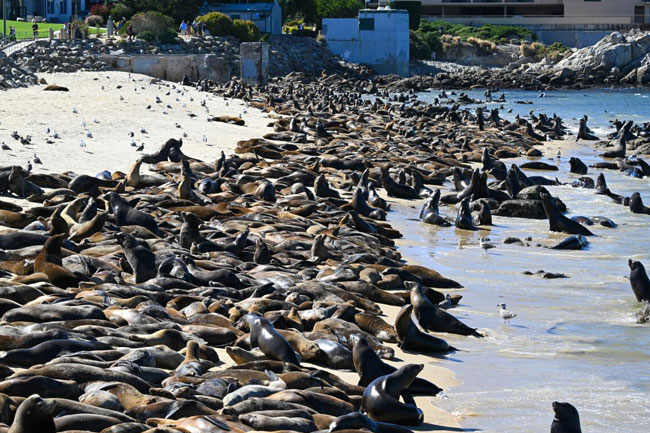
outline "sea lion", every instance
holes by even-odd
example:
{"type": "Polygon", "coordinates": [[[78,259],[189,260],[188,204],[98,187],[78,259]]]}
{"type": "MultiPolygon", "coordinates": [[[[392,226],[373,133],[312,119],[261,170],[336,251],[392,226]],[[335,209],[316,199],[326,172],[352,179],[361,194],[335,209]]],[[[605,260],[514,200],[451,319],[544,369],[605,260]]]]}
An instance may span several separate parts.
{"type": "Polygon", "coordinates": [[[56,407],[55,403],[43,400],[40,396],[35,394],[30,396],[21,403],[17,410],[12,424],[7,433],[56,433],[57,431],[53,418],[53,414],[56,407]]]}
{"type": "Polygon", "coordinates": [[[570,168],[570,172],[583,175],[587,174],[588,170],[587,166],[578,158],[572,156],[569,160],[570,168]]]}
{"type": "Polygon", "coordinates": [[[251,345],[255,347],[259,347],[262,352],[268,357],[272,359],[284,362],[288,362],[298,366],[300,365],[300,358],[287,341],[267,320],[255,313],[250,313],[245,316],[250,330],[250,337],[251,345]]]}
{"type": "Polygon", "coordinates": [[[115,192],[111,192],[109,195],[110,204],[114,214],[116,223],[119,226],[128,226],[132,225],[141,226],[153,233],[157,235],[159,232],[158,225],[152,216],[136,209],[132,208],[127,201],[122,198],[115,192]]]}
{"type": "Polygon", "coordinates": [[[122,247],[127,261],[133,272],[134,279],[136,284],[142,283],[156,277],[157,271],[155,264],[156,260],[155,254],[137,242],[134,237],[127,233],[116,233],[115,237],[122,247]]]}
{"type": "Polygon", "coordinates": [[[338,417],[331,422],[328,429],[329,432],[342,431],[369,431],[373,433],[413,433],[410,429],[399,425],[374,421],[359,412],[352,412],[338,417]]]}
{"type": "Polygon", "coordinates": [[[551,427],[551,433],[582,433],[579,416],[577,409],[572,405],[570,403],[553,401],[552,406],[555,415],[551,427]]]}
{"type": "Polygon", "coordinates": [[[650,215],[650,207],[647,207],[643,204],[643,200],[638,192],[634,192],[630,197],[629,206],[631,212],[638,214],[645,214],[650,215]]]}
{"type": "MultiPolygon", "coordinates": [[[[372,348],[364,337],[358,334],[354,334],[350,339],[353,349],[353,359],[354,367],[360,377],[358,384],[365,387],[378,377],[390,374],[397,370],[397,368],[385,363],[372,348]]],[[[443,390],[430,381],[420,378],[415,378],[408,387],[407,391],[413,395],[425,395],[434,396],[443,390]]]]}
{"type": "Polygon", "coordinates": [[[423,364],[408,364],[401,367],[391,374],[379,377],[369,384],[362,397],[362,408],[372,420],[411,426],[417,426],[421,424],[424,418],[423,412],[417,407],[412,397],[405,391],[411,383],[424,368],[423,364]],[[399,401],[400,394],[404,397],[405,403],[399,401]]]}
{"type": "Polygon", "coordinates": [[[596,190],[596,194],[605,195],[611,198],[615,203],[622,204],[624,201],[624,197],[616,194],[612,193],[607,186],[605,178],[603,173],[600,173],[597,179],[595,188],[596,190]]]}
{"type": "Polygon", "coordinates": [[[441,193],[438,188],[434,193],[427,198],[421,209],[419,216],[419,220],[425,223],[430,224],[446,227],[452,226],[450,225],[452,224],[439,214],[439,201],[441,193]]]}
{"type": "Polygon", "coordinates": [[[382,167],[380,170],[382,183],[387,192],[389,196],[394,197],[406,199],[419,199],[420,197],[418,193],[411,186],[403,184],[398,183],[392,179],[389,173],[387,168],[382,167]]]}
{"type": "Polygon", "coordinates": [[[471,328],[463,323],[452,315],[441,309],[429,301],[424,292],[422,285],[416,282],[409,281],[404,283],[405,287],[410,289],[410,300],[416,318],[423,329],[435,332],[444,332],[468,336],[483,337],[477,332],[475,328],[471,328]]]}
{"type": "Polygon", "coordinates": [[[200,362],[199,353],[199,345],[195,340],[191,340],[187,343],[185,360],[175,369],[174,374],[177,376],[193,376],[200,377],[203,373],[203,369],[200,362]]]}
{"type": "Polygon", "coordinates": [[[586,247],[589,243],[586,238],[582,235],[573,235],[563,240],[559,243],[551,247],[551,249],[566,250],[581,250],[586,247]]]}
{"type": "Polygon", "coordinates": [[[476,230],[473,224],[472,217],[469,205],[470,197],[467,197],[460,201],[460,206],[455,222],[456,227],[460,229],[469,230],[476,230]]]}
{"type": "Polygon", "coordinates": [[[628,265],[630,268],[630,284],[638,302],[646,301],[650,302],[650,279],[649,279],[644,266],[641,262],[628,259],[628,265]]]}
{"type": "Polygon", "coordinates": [[[286,389],[286,383],[277,377],[274,373],[267,371],[266,373],[271,381],[268,385],[258,385],[252,384],[246,385],[240,388],[236,389],[224,396],[223,402],[224,407],[235,405],[250,398],[263,398],[286,389]]]}
{"type": "Polygon", "coordinates": [[[475,220],[475,224],[481,226],[492,226],[492,216],[490,208],[485,201],[481,201],[480,206],[480,210],[475,220]]]}
{"type": "Polygon", "coordinates": [[[426,353],[437,353],[453,351],[457,349],[452,347],[444,340],[422,332],[418,328],[411,318],[411,314],[413,310],[413,305],[405,305],[399,312],[396,318],[395,326],[400,343],[400,347],[404,350],[409,350],[426,353]]]}
{"type": "Polygon", "coordinates": [[[550,231],[561,232],[572,234],[579,234],[585,236],[593,236],[593,233],[580,224],[562,215],[551,196],[547,193],[541,192],[540,195],[545,212],[549,221],[550,231]]]}

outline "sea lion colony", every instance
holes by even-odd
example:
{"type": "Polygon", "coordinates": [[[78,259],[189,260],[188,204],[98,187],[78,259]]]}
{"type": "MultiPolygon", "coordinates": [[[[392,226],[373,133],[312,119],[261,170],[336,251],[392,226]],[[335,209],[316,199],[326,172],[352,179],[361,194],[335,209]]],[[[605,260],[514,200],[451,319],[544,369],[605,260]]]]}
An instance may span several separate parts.
{"type": "MultiPolygon", "coordinates": [[[[389,196],[407,199],[428,198],[420,215],[423,222],[449,226],[452,222],[439,214],[439,204],[459,207],[456,225],[463,230],[491,224],[491,215],[550,219],[550,228],[579,236],[565,244],[583,246],[586,227],[561,215],[566,206],[543,187],[558,181],[524,174],[515,164],[509,170],[500,159],[522,155],[539,155],[540,135],[565,136],[560,118],[539,117],[534,125],[522,118],[512,123],[500,118],[496,109],[487,118],[456,107],[362,99],[363,84],[332,75],[312,84],[291,75],[260,90],[234,83],[213,90],[219,95],[242,99],[269,112],[275,132],[263,138],[240,141],[235,156],[220,155],[215,162],[202,162],[182,153],[182,140],[171,139],[155,153],[141,157],[126,173],[101,173],[96,177],[70,173],[32,174],[17,166],[1,169],[0,187],[6,194],[29,199],[31,207],[1,201],[1,347],[0,420],[11,433],[69,431],[112,432],[335,431],[406,432],[423,421],[412,395],[438,395],[440,387],[417,376],[423,365],[409,364],[396,368],[383,361],[394,356],[392,344],[427,357],[457,350],[445,343],[444,332],[479,337],[483,335],[437,306],[456,304],[461,296],[446,296],[438,290],[462,287],[429,268],[404,264],[393,242],[401,234],[384,220],[390,205],[376,192],[383,187],[389,196]],[[321,367],[357,370],[359,383],[347,383],[321,367]],[[402,306],[394,324],[385,321],[379,304],[402,306]],[[235,365],[221,361],[214,347],[224,347],[235,365]],[[453,192],[442,195],[436,187],[449,182],[453,192]],[[481,162],[484,168],[472,170],[468,162],[481,162]],[[139,173],[144,164],[156,174],[139,173]]],[[[641,263],[630,261],[636,297],[647,296],[650,284],[641,263]]],[[[609,191],[601,178],[597,193],[609,191]]]]}

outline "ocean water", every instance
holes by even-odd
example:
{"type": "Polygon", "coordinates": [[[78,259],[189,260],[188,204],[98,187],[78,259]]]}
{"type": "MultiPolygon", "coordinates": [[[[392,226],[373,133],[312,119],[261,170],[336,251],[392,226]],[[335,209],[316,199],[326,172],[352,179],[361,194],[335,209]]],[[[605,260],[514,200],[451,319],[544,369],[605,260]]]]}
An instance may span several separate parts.
{"type": "MultiPolygon", "coordinates": [[[[481,339],[440,334],[459,350],[443,362],[463,383],[449,391],[446,398],[433,398],[431,404],[461,416],[464,429],[498,433],[528,433],[548,431],[553,418],[551,403],[555,400],[570,402],[579,410],[584,433],[634,433],[650,431],[650,325],[637,325],[635,314],[639,308],[629,284],[628,257],[650,266],[650,216],[632,214],[629,209],[589,190],[563,186],[546,187],[568,205],[568,215],[607,216],[619,225],[613,229],[591,225],[590,247],[581,251],[555,251],[537,245],[554,245],[568,235],[549,233],[547,221],[493,217],[494,226],[490,230],[473,232],[433,226],[416,221],[421,202],[395,206],[388,219],[398,224],[405,238],[400,241],[400,249],[404,257],[428,266],[463,284],[461,305],[450,311],[469,325],[478,328],[488,336],[481,339]],[[522,273],[539,270],[564,273],[570,278],[547,280],[522,273]],[[518,316],[506,325],[498,315],[498,303],[503,303],[518,316]],[[506,236],[533,239],[528,247],[501,244],[506,236]],[[487,253],[478,246],[479,238],[487,236],[497,245],[487,253]]],[[[504,117],[527,114],[531,109],[560,115],[573,128],[584,113],[590,117],[590,127],[600,134],[610,131],[609,122],[617,117],[638,122],[650,121],[650,92],[631,89],[547,92],[541,99],[538,92],[507,91],[504,117]],[[513,104],[514,100],[532,100],[534,105],[513,104]]],[[[529,175],[542,175],[568,182],[579,176],[569,173],[568,156],[578,156],[588,165],[601,160],[590,142],[576,142],[570,137],[563,148],[558,172],[528,171],[529,175]]],[[[638,190],[646,203],[650,205],[650,184],[648,179],[633,179],[618,171],[604,171],[610,190],[625,197],[638,190]]],[[[456,211],[451,207],[441,206],[441,213],[454,219],[456,211]]],[[[471,97],[480,98],[484,91],[467,91],[471,97]]],[[[600,172],[590,168],[588,175],[595,179],[600,172]]],[[[422,100],[431,99],[432,94],[422,94],[422,100]]],[[[523,158],[505,162],[525,162],[523,158]]]]}

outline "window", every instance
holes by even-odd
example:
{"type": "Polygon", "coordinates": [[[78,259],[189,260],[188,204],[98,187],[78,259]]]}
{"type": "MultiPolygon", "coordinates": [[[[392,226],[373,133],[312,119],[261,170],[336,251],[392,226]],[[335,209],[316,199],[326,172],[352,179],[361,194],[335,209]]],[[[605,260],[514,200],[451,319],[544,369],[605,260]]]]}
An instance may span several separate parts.
{"type": "Polygon", "coordinates": [[[59,14],[66,14],[68,13],[67,0],[60,0],[59,14]]]}
{"type": "Polygon", "coordinates": [[[375,23],[374,18],[359,18],[359,30],[372,31],[374,31],[374,25],[375,23]]]}
{"type": "Polygon", "coordinates": [[[55,12],[55,6],[54,0],[48,0],[47,3],[47,14],[54,14],[55,12]]]}

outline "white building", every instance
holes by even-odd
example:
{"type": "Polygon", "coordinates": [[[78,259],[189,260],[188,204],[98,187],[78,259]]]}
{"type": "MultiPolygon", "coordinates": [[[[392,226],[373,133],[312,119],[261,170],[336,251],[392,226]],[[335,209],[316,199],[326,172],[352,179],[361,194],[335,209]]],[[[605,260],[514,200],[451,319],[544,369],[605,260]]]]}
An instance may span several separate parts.
{"type": "MultiPolygon", "coordinates": [[[[45,18],[49,22],[56,22],[63,23],[69,21],[75,12],[75,0],[7,0],[8,16],[10,19],[21,18],[26,19],[36,17],[45,18]]],[[[86,0],[79,0],[79,12],[86,11],[86,0]]]]}
{"type": "Polygon", "coordinates": [[[409,74],[409,16],[406,10],[381,10],[364,9],[359,11],[358,18],[341,18],[323,19],[322,23],[323,33],[330,51],[340,56],[346,61],[368,65],[380,73],[393,73],[405,76],[409,74]]]}

